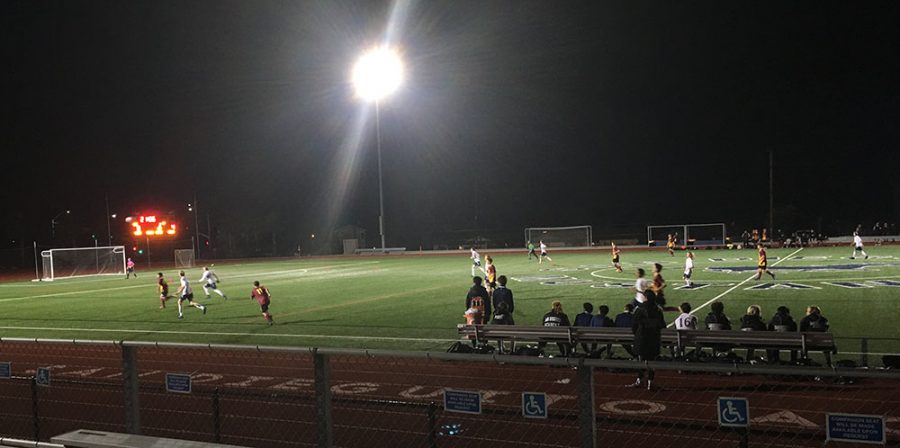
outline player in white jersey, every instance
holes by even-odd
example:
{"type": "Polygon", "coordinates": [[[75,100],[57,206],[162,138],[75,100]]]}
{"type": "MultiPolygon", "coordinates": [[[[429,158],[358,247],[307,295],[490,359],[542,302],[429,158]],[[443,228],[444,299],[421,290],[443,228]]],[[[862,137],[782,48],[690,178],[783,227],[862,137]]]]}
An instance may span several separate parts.
{"type": "Polygon", "coordinates": [[[539,243],[540,253],[539,260],[539,264],[542,264],[543,259],[546,258],[547,260],[552,262],[552,258],[549,257],[547,250],[547,245],[541,240],[539,243]]]}
{"type": "Polygon", "coordinates": [[[867,260],[868,256],[864,250],[862,240],[858,233],[854,231],[853,235],[853,239],[854,249],[853,254],[849,259],[855,259],[857,255],[857,252],[860,252],[867,260]]]}
{"type": "Polygon", "coordinates": [[[692,282],[691,277],[694,265],[693,260],[694,256],[692,252],[688,251],[686,255],[685,265],[684,267],[683,278],[685,282],[687,287],[692,287],[692,282]]]}
{"type": "Polygon", "coordinates": [[[183,303],[186,299],[192,307],[193,306],[201,310],[205,316],[206,312],[206,306],[193,301],[193,291],[187,278],[184,271],[180,271],[180,286],[177,292],[179,297],[178,304],[178,311],[179,319],[183,319],[183,303]]]}
{"type": "Polygon", "coordinates": [[[206,300],[210,298],[210,294],[209,290],[211,289],[225,300],[227,300],[227,296],[219,289],[217,287],[217,282],[220,281],[216,274],[207,267],[204,267],[202,276],[199,282],[204,284],[203,288],[206,296],[206,300]]]}
{"type": "Polygon", "coordinates": [[[675,322],[675,326],[677,330],[696,330],[697,322],[697,317],[691,314],[690,313],[691,309],[691,305],[686,302],[679,307],[681,314],[676,318],[675,322]]]}
{"type": "Polygon", "coordinates": [[[635,297],[633,303],[636,307],[643,303],[647,301],[646,297],[645,292],[649,287],[649,283],[645,276],[645,270],[639,267],[636,272],[637,278],[634,286],[632,289],[635,293],[635,297]]]}
{"type": "Polygon", "coordinates": [[[476,268],[484,272],[481,267],[481,263],[480,254],[473,248],[470,249],[471,251],[470,259],[472,260],[471,274],[472,278],[476,276],[476,268]]]}

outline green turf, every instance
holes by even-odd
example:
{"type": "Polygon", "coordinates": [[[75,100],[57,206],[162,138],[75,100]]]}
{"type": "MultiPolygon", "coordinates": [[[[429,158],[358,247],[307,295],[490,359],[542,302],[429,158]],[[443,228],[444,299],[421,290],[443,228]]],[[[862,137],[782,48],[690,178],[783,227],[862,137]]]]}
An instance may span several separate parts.
{"type": "MultiPolygon", "coordinates": [[[[223,290],[231,297],[226,303],[216,296],[206,301],[196,279],[200,278],[200,268],[188,270],[198,298],[210,306],[207,316],[194,309],[185,309],[185,320],[178,321],[175,301],[170,301],[166,310],[159,310],[155,287],[155,270],[141,269],[139,279],[105,277],[61,280],[53,282],[10,282],[0,284],[0,336],[113,340],[136,340],[428,350],[444,350],[454,338],[456,324],[463,322],[464,298],[470,284],[468,253],[455,256],[405,256],[250,262],[215,266],[223,290]],[[267,327],[250,297],[251,282],[258,279],[271,289],[276,326],[267,327]]],[[[900,246],[869,247],[870,260],[847,260],[849,248],[773,249],[768,252],[779,284],[793,282],[822,289],[744,290],[768,280],[746,282],[723,296],[727,315],[737,322],[749,304],[760,304],[767,320],[779,305],[788,305],[798,322],[808,304],[821,306],[844,352],[859,352],[859,337],[900,338],[896,325],[900,312],[900,287],[882,286],[852,290],[822,283],[828,281],[900,280],[900,246]],[[866,269],[811,272],[790,271],[786,267],[867,264],[866,269]],[[783,258],[790,254],[803,259],[783,258]]],[[[612,270],[607,252],[581,253],[553,252],[553,263],[541,265],[527,259],[524,252],[492,254],[499,272],[514,279],[509,284],[515,295],[517,324],[537,324],[553,300],[560,299],[571,318],[581,310],[581,303],[608,304],[615,315],[633,295],[626,289],[605,287],[605,283],[634,283],[633,269],[658,261],[664,263],[669,305],[688,301],[696,308],[750,277],[754,272],[720,273],[706,270],[716,266],[755,266],[755,251],[696,251],[694,281],[711,285],[698,290],[678,290],[685,253],[678,251],[674,257],[659,251],[622,252],[625,274],[612,270]],[[710,258],[726,258],[732,260],[711,262],[710,258]],[[540,277],[558,284],[542,284],[540,277]]],[[[870,340],[870,352],[900,352],[900,340],[870,340]]],[[[164,271],[174,291],[178,281],[175,270],[164,271]]],[[[702,318],[708,311],[708,306],[696,313],[702,318]]],[[[666,313],[670,322],[677,313],[666,313]]]]}

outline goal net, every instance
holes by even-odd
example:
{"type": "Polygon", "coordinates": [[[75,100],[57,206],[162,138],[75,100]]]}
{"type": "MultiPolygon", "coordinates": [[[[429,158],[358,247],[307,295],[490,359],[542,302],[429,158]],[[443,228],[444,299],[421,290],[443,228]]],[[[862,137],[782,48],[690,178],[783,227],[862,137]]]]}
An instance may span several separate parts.
{"type": "Polygon", "coordinates": [[[543,241],[548,247],[590,247],[592,239],[592,226],[586,226],[556,227],[537,227],[525,229],[525,239],[537,245],[539,241],[543,241]]]}
{"type": "Polygon", "coordinates": [[[175,264],[176,268],[188,267],[194,267],[195,255],[193,249],[176,249],[174,252],[175,260],[175,264]]]}
{"type": "Polygon", "coordinates": [[[656,225],[647,227],[647,232],[648,244],[651,246],[665,246],[668,240],[668,236],[671,235],[675,238],[677,246],[706,246],[721,245],[725,244],[726,234],[725,223],[711,223],[709,224],[690,224],[668,225],[656,225]]]}
{"type": "Polygon", "coordinates": [[[102,247],[62,248],[41,251],[43,272],[42,281],[52,281],[58,279],[99,275],[124,275],[126,262],[124,246],[106,246],[102,247]]]}

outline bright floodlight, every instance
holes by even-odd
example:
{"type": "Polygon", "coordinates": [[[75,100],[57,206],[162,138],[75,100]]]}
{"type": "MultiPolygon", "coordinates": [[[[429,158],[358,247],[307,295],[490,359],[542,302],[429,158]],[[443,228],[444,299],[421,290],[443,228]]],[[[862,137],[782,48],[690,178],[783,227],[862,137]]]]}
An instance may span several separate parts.
{"type": "Polygon", "coordinates": [[[363,54],[357,61],[353,68],[352,79],[357,96],[367,101],[379,101],[392,93],[399,87],[403,80],[403,65],[398,53],[393,49],[386,47],[376,47],[363,54]]]}

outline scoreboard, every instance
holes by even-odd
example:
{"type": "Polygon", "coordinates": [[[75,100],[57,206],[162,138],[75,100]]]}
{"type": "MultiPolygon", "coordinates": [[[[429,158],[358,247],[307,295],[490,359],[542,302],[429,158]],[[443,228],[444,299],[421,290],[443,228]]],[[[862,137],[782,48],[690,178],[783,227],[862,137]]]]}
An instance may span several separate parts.
{"type": "Polygon", "coordinates": [[[148,237],[165,236],[173,236],[177,234],[178,230],[176,224],[170,220],[164,217],[160,217],[156,215],[149,214],[130,217],[131,227],[131,232],[133,236],[144,236],[148,237]]]}

